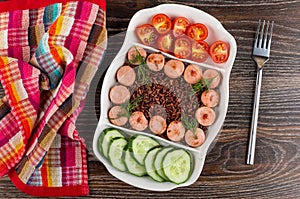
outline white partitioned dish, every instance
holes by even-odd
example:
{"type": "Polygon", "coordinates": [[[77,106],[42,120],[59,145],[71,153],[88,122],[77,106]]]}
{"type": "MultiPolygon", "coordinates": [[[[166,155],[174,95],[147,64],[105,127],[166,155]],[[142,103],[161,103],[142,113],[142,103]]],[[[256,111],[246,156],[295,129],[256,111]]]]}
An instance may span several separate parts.
{"type": "MultiPolygon", "coordinates": [[[[202,170],[206,155],[221,129],[226,115],[229,97],[229,80],[230,74],[235,58],[237,49],[236,42],[232,35],[228,33],[217,19],[210,15],[198,9],[182,5],[174,4],[165,4],[152,8],[144,9],[137,12],[132,18],[129,24],[124,42],[120,50],[112,62],[106,73],[103,83],[101,94],[101,113],[98,125],[94,135],[93,146],[94,153],[99,160],[103,163],[111,174],[117,178],[131,185],[144,189],[158,191],[167,191],[178,187],[192,185],[198,178],[202,170]],[[219,89],[220,99],[219,105],[215,109],[217,117],[215,123],[208,128],[205,142],[199,148],[193,148],[172,142],[148,133],[136,131],[113,125],[109,122],[107,114],[111,104],[109,97],[109,89],[117,83],[115,77],[117,69],[124,64],[128,50],[134,45],[139,45],[146,49],[153,51],[160,51],[150,47],[142,45],[135,34],[136,27],[147,22],[151,21],[152,16],[159,13],[164,13],[171,17],[183,16],[195,22],[200,22],[206,25],[209,31],[209,37],[205,40],[209,43],[218,40],[222,40],[226,42],[230,45],[230,53],[227,62],[220,64],[215,64],[210,58],[205,62],[200,64],[189,60],[184,60],[182,61],[195,64],[205,68],[212,68],[218,71],[222,76],[221,82],[218,88],[219,89]],[[168,182],[157,182],[148,177],[138,177],[125,172],[119,171],[111,166],[107,159],[100,154],[97,148],[98,142],[97,144],[98,138],[104,129],[113,127],[119,129],[126,133],[127,135],[142,134],[147,135],[154,138],[162,144],[160,145],[169,145],[186,149],[186,150],[190,151],[194,159],[194,167],[190,178],[182,184],[176,184],[168,182]]],[[[163,54],[167,57],[178,59],[173,56],[167,54],[163,54]]]]}

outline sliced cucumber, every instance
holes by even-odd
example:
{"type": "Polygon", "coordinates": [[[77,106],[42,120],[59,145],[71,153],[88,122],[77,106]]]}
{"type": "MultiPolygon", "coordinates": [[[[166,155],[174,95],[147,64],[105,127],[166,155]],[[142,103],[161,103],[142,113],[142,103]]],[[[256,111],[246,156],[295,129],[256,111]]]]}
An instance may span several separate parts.
{"type": "Polygon", "coordinates": [[[124,155],[124,159],[123,157],[125,164],[125,165],[128,171],[129,172],[134,175],[139,176],[143,176],[147,174],[147,173],[144,166],[139,164],[132,156],[132,153],[128,150],[130,149],[126,149],[124,155]]]}
{"type": "Polygon", "coordinates": [[[187,181],[190,176],[192,169],[193,165],[192,164],[192,159],[190,154],[186,151],[182,149],[174,149],[174,150],[167,152],[162,161],[163,171],[165,175],[169,180],[170,181],[176,184],[180,184],[185,182],[186,181],[187,181]]]}
{"type": "Polygon", "coordinates": [[[124,150],[124,148],[128,143],[126,139],[124,138],[115,138],[111,143],[109,146],[108,154],[108,158],[111,163],[112,166],[121,171],[126,171],[126,167],[124,162],[122,158],[124,150]]]}
{"type": "Polygon", "coordinates": [[[102,132],[98,138],[97,147],[97,148],[99,152],[99,153],[103,154],[102,150],[102,146],[103,138],[105,134],[102,132]]]}
{"type": "Polygon", "coordinates": [[[104,134],[103,137],[101,145],[102,150],[101,148],[102,155],[103,154],[107,159],[108,157],[108,152],[109,146],[111,142],[114,138],[120,138],[118,137],[125,138],[124,136],[119,130],[111,128],[107,128],[109,129],[105,129],[103,133],[104,134]]]}
{"type": "Polygon", "coordinates": [[[155,147],[151,149],[150,149],[147,154],[144,161],[145,163],[145,167],[148,175],[154,180],[159,182],[163,182],[165,180],[159,176],[156,171],[154,167],[154,165],[153,163],[156,155],[158,151],[160,151],[162,147],[155,147]]]}
{"type": "Polygon", "coordinates": [[[163,147],[153,138],[143,135],[132,136],[128,142],[123,133],[117,129],[109,128],[102,132],[98,139],[98,149],[109,161],[113,167],[121,171],[126,171],[134,175],[139,176],[149,175],[154,180],[158,182],[169,181],[176,184],[180,184],[186,182],[189,178],[192,172],[193,166],[193,160],[191,154],[187,151],[183,149],[176,149],[172,147],[163,147]]]}
{"type": "Polygon", "coordinates": [[[130,142],[129,147],[131,152],[133,152],[133,155],[136,160],[139,164],[144,165],[144,159],[147,154],[148,151],[155,146],[158,146],[159,144],[158,142],[150,137],[142,135],[138,135],[134,137],[130,140],[130,142]]]}
{"type": "Polygon", "coordinates": [[[164,174],[162,167],[163,166],[162,163],[164,157],[166,153],[167,153],[173,149],[175,148],[170,147],[166,147],[164,148],[163,148],[159,151],[157,152],[155,157],[154,160],[153,164],[156,171],[159,176],[165,180],[169,180],[168,179],[164,174]]]}

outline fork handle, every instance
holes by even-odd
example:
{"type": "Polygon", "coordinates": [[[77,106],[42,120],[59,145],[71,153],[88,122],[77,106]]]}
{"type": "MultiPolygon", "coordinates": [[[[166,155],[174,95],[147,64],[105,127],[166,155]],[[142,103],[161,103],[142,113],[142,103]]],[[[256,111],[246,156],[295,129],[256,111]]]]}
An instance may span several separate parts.
{"type": "Polygon", "coordinates": [[[262,77],[262,72],[263,72],[262,68],[258,68],[257,73],[256,85],[254,102],[253,109],[252,120],[251,125],[251,129],[250,133],[248,149],[247,160],[247,164],[253,165],[254,164],[255,148],[256,142],[257,126],[259,107],[260,96],[262,77]]]}

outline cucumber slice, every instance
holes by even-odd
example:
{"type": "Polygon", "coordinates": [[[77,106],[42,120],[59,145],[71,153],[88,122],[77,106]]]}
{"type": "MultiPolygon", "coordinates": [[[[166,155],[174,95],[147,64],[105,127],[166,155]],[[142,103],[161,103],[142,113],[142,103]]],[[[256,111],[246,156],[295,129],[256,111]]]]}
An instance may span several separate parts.
{"type": "Polygon", "coordinates": [[[169,180],[168,179],[165,175],[162,168],[163,167],[162,162],[165,155],[167,153],[173,149],[175,148],[170,147],[166,147],[164,148],[163,148],[159,151],[157,153],[154,160],[153,164],[156,171],[159,176],[165,180],[169,180]]]}
{"type": "Polygon", "coordinates": [[[123,157],[125,164],[125,165],[128,171],[132,174],[138,176],[143,176],[147,174],[147,173],[144,166],[139,164],[132,156],[132,154],[129,149],[126,149],[124,155],[124,159],[123,157]]]}
{"type": "Polygon", "coordinates": [[[97,148],[99,152],[99,153],[103,154],[102,150],[102,146],[103,138],[105,134],[102,132],[98,138],[97,147],[97,148]]]}
{"type": "Polygon", "coordinates": [[[188,180],[189,176],[190,177],[193,165],[192,164],[192,159],[190,154],[186,151],[182,149],[175,149],[173,150],[168,152],[164,157],[162,163],[163,167],[163,171],[165,175],[169,180],[170,181],[176,184],[180,184],[183,183],[188,180]]]}
{"type": "Polygon", "coordinates": [[[155,147],[148,151],[148,152],[146,156],[144,161],[145,163],[145,167],[148,175],[154,180],[159,182],[163,182],[165,180],[159,176],[156,171],[154,167],[154,165],[153,163],[156,155],[158,151],[160,151],[162,147],[155,147]]]}
{"type": "Polygon", "coordinates": [[[148,151],[155,146],[159,146],[159,143],[155,140],[150,137],[142,135],[136,135],[138,136],[134,136],[130,141],[129,148],[132,153],[133,151],[133,155],[136,160],[139,164],[144,165],[144,159],[147,154],[148,151]]]}
{"type": "Polygon", "coordinates": [[[119,130],[111,128],[107,128],[109,129],[105,129],[103,133],[104,134],[103,137],[102,142],[101,144],[102,148],[101,150],[104,157],[108,158],[108,152],[109,146],[111,142],[114,138],[120,138],[118,137],[125,138],[124,136],[119,130]]]}
{"type": "Polygon", "coordinates": [[[109,146],[108,154],[108,158],[111,163],[112,166],[121,171],[126,171],[126,167],[124,162],[122,158],[124,150],[124,148],[127,144],[128,143],[126,139],[124,138],[115,138],[111,143],[109,146]]]}

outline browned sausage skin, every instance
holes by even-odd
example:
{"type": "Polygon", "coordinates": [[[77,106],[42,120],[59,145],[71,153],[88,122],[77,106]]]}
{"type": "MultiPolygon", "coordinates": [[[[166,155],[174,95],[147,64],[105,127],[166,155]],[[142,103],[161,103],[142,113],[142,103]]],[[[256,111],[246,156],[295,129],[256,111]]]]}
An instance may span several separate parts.
{"type": "Polygon", "coordinates": [[[179,121],[172,121],[169,125],[167,129],[167,137],[171,140],[175,142],[178,142],[182,140],[184,136],[185,132],[185,128],[183,124],[179,121]]]}
{"type": "Polygon", "coordinates": [[[209,126],[213,124],[215,120],[216,117],[215,112],[212,108],[203,106],[203,107],[198,108],[195,114],[195,116],[199,124],[201,124],[203,126],[209,126]]]}
{"type": "Polygon", "coordinates": [[[157,72],[158,71],[162,70],[164,66],[165,62],[165,58],[162,54],[158,53],[153,53],[151,54],[150,54],[147,58],[146,62],[150,70],[157,72]]]}
{"type": "Polygon", "coordinates": [[[144,112],[138,111],[134,112],[133,112],[129,119],[130,126],[134,129],[138,131],[142,131],[146,129],[148,126],[148,121],[143,113],[144,112]]]}
{"type": "Polygon", "coordinates": [[[196,128],[193,132],[193,130],[190,130],[186,131],[185,136],[185,141],[189,146],[193,147],[197,147],[203,144],[205,140],[205,135],[204,131],[200,128],[196,128]]]}
{"type": "Polygon", "coordinates": [[[202,75],[202,69],[198,66],[191,64],[187,66],[184,72],[184,78],[186,82],[190,84],[194,84],[200,81],[202,77],[203,73],[202,75]]]}
{"type": "Polygon", "coordinates": [[[171,60],[170,60],[166,63],[164,67],[164,71],[167,76],[171,78],[177,78],[181,76],[183,74],[184,70],[184,65],[182,61],[173,59],[171,60]]]}
{"type": "Polygon", "coordinates": [[[218,92],[212,89],[209,90],[205,91],[204,91],[201,96],[201,100],[204,105],[210,107],[216,107],[219,103],[219,96],[218,92]]]}

